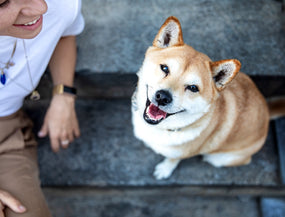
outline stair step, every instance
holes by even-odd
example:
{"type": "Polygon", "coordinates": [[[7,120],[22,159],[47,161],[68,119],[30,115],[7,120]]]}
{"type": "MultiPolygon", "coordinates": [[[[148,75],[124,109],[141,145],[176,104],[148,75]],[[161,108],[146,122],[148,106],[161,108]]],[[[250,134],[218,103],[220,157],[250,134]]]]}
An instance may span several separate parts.
{"type": "Polygon", "coordinates": [[[54,217],[75,217],[79,216],[90,217],[116,217],[120,216],[127,217],[210,217],[219,217],[223,216],[236,217],[244,216],[259,217],[258,207],[258,201],[256,198],[242,197],[220,197],[216,196],[210,197],[190,196],[181,191],[175,189],[166,192],[154,190],[150,191],[131,189],[133,190],[119,190],[121,189],[111,190],[75,189],[71,190],[63,189],[45,189],[44,192],[54,217]]]}
{"type": "Polygon", "coordinates": [[[234,58],[239,59],[242,64],[242,71],[252,75],[285,75],[284,28],[282,18],[284,14],[281,10],[282,5],[281,1],[265,1],[254,0],[250,1],[244,0],[238,1],[232,0],[216,1],[212,0],[204,1],[188,1],[184,0],[170,1],[135,1],[130,0],[120,1],[115,0],[103,1],[85,0],[82,5],[86,23],[85,31],[78,37],[78,58],[77,71],[82,72],[87,71],[91,73],[134,73],[140,68],[146,50],[151,44],[160,27],[168,16],[174,15],[180,19],[183,31],[184,41],[199,51],[205,53],[214,60],[234,58]]]}
{"type": "MultiPolygon", "coordinates": [[[[41,175],[40,174],[43,186],[133,186],[160,186],[183,185],[196,185],[203,186],[211,185],[262,186],[277,187],[281,185],[278,169],[278,159],[274,133],[271,126],[266,143],[262,150],[253,157],[252,163],[246,166],[230,168],[215,168],[208,164],[201,161],[200,157],[196,157],[189,159],[183,161],[168,180],[158,181],[153,178],[152,173],[155,165],[163,159],[163,158],[144,146],[142,142],[137,140],[133,135],[131,120],[130,99],[96,100],[88,100],[78,99],[76,108],[81,128],[81,138],[76,140],[67,150],[61,151],[57,154],[51,152],[48,139],[39,139],[39,160],[41,175]]],[[[26,108],[31,117],[35,120],[36,129],[40,128],[48,103],[47,99],[39,102],[26,102],[26,108]]]]}

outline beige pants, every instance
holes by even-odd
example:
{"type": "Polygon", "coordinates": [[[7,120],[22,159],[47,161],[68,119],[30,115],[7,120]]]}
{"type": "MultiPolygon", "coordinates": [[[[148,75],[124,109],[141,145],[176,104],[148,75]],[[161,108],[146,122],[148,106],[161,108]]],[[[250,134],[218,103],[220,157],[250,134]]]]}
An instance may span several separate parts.
{"type": "Polygon", "coordinates": [[[8,192],[21,201],[23,205],[27,208],[27,212],[23,214],[16,214],[8,208],[5,209],[5,217],[52,217],[49,211],[43,194],[40,187],[39,175],[37,161],[37,153],[36,142],[32,133],[32,128],[33,124],[23,111],[19,111],[14,114],[7,117],[0,117],[0,189],[8,192]]]}

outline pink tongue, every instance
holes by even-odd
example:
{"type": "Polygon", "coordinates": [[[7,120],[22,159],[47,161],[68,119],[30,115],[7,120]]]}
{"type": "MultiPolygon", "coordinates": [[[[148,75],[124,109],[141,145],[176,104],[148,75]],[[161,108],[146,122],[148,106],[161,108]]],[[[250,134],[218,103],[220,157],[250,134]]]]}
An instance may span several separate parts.
{"type": "Polygon", "coordinates": [[[148,113],[150,117],[151,118],[157,120],[158,120],[162,118],[166,118],[167,113],[159,109],[158,107],[153,104],[151,104],[148,109],[148,113]]]}

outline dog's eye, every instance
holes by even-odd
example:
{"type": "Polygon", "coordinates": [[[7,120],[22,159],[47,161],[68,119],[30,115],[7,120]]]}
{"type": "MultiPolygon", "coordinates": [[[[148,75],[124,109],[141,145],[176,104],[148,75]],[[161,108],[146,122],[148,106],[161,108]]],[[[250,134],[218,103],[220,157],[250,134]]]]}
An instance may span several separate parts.
{"type": "Polygon", "coordinates": [[[166,74],[166,77],[169,73],[169,69],[167,65],[165,65],[161,64],[160,67],[162,71],[166,74]]]}
{"type": "Polygon", "coordinates": [[[191,90],[189,91],[196,93],[194,92],[199,92],[199,90],[198,86],[194,85],[187,85],[185,89],[187,90],[191,90]]]}

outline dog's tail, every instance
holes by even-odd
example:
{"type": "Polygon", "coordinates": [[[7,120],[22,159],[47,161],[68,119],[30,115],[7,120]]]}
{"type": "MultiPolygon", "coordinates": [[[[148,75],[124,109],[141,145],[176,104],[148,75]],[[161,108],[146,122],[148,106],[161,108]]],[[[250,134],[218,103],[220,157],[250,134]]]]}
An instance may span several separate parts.
{"type": "Polygon", "coordinates": [[[270,118],[272,120],[276,119],[280,117],[285,116],[285,97],[276,97],[268,99],[267,98],[267,103],[269,108],[270,118]]]}

